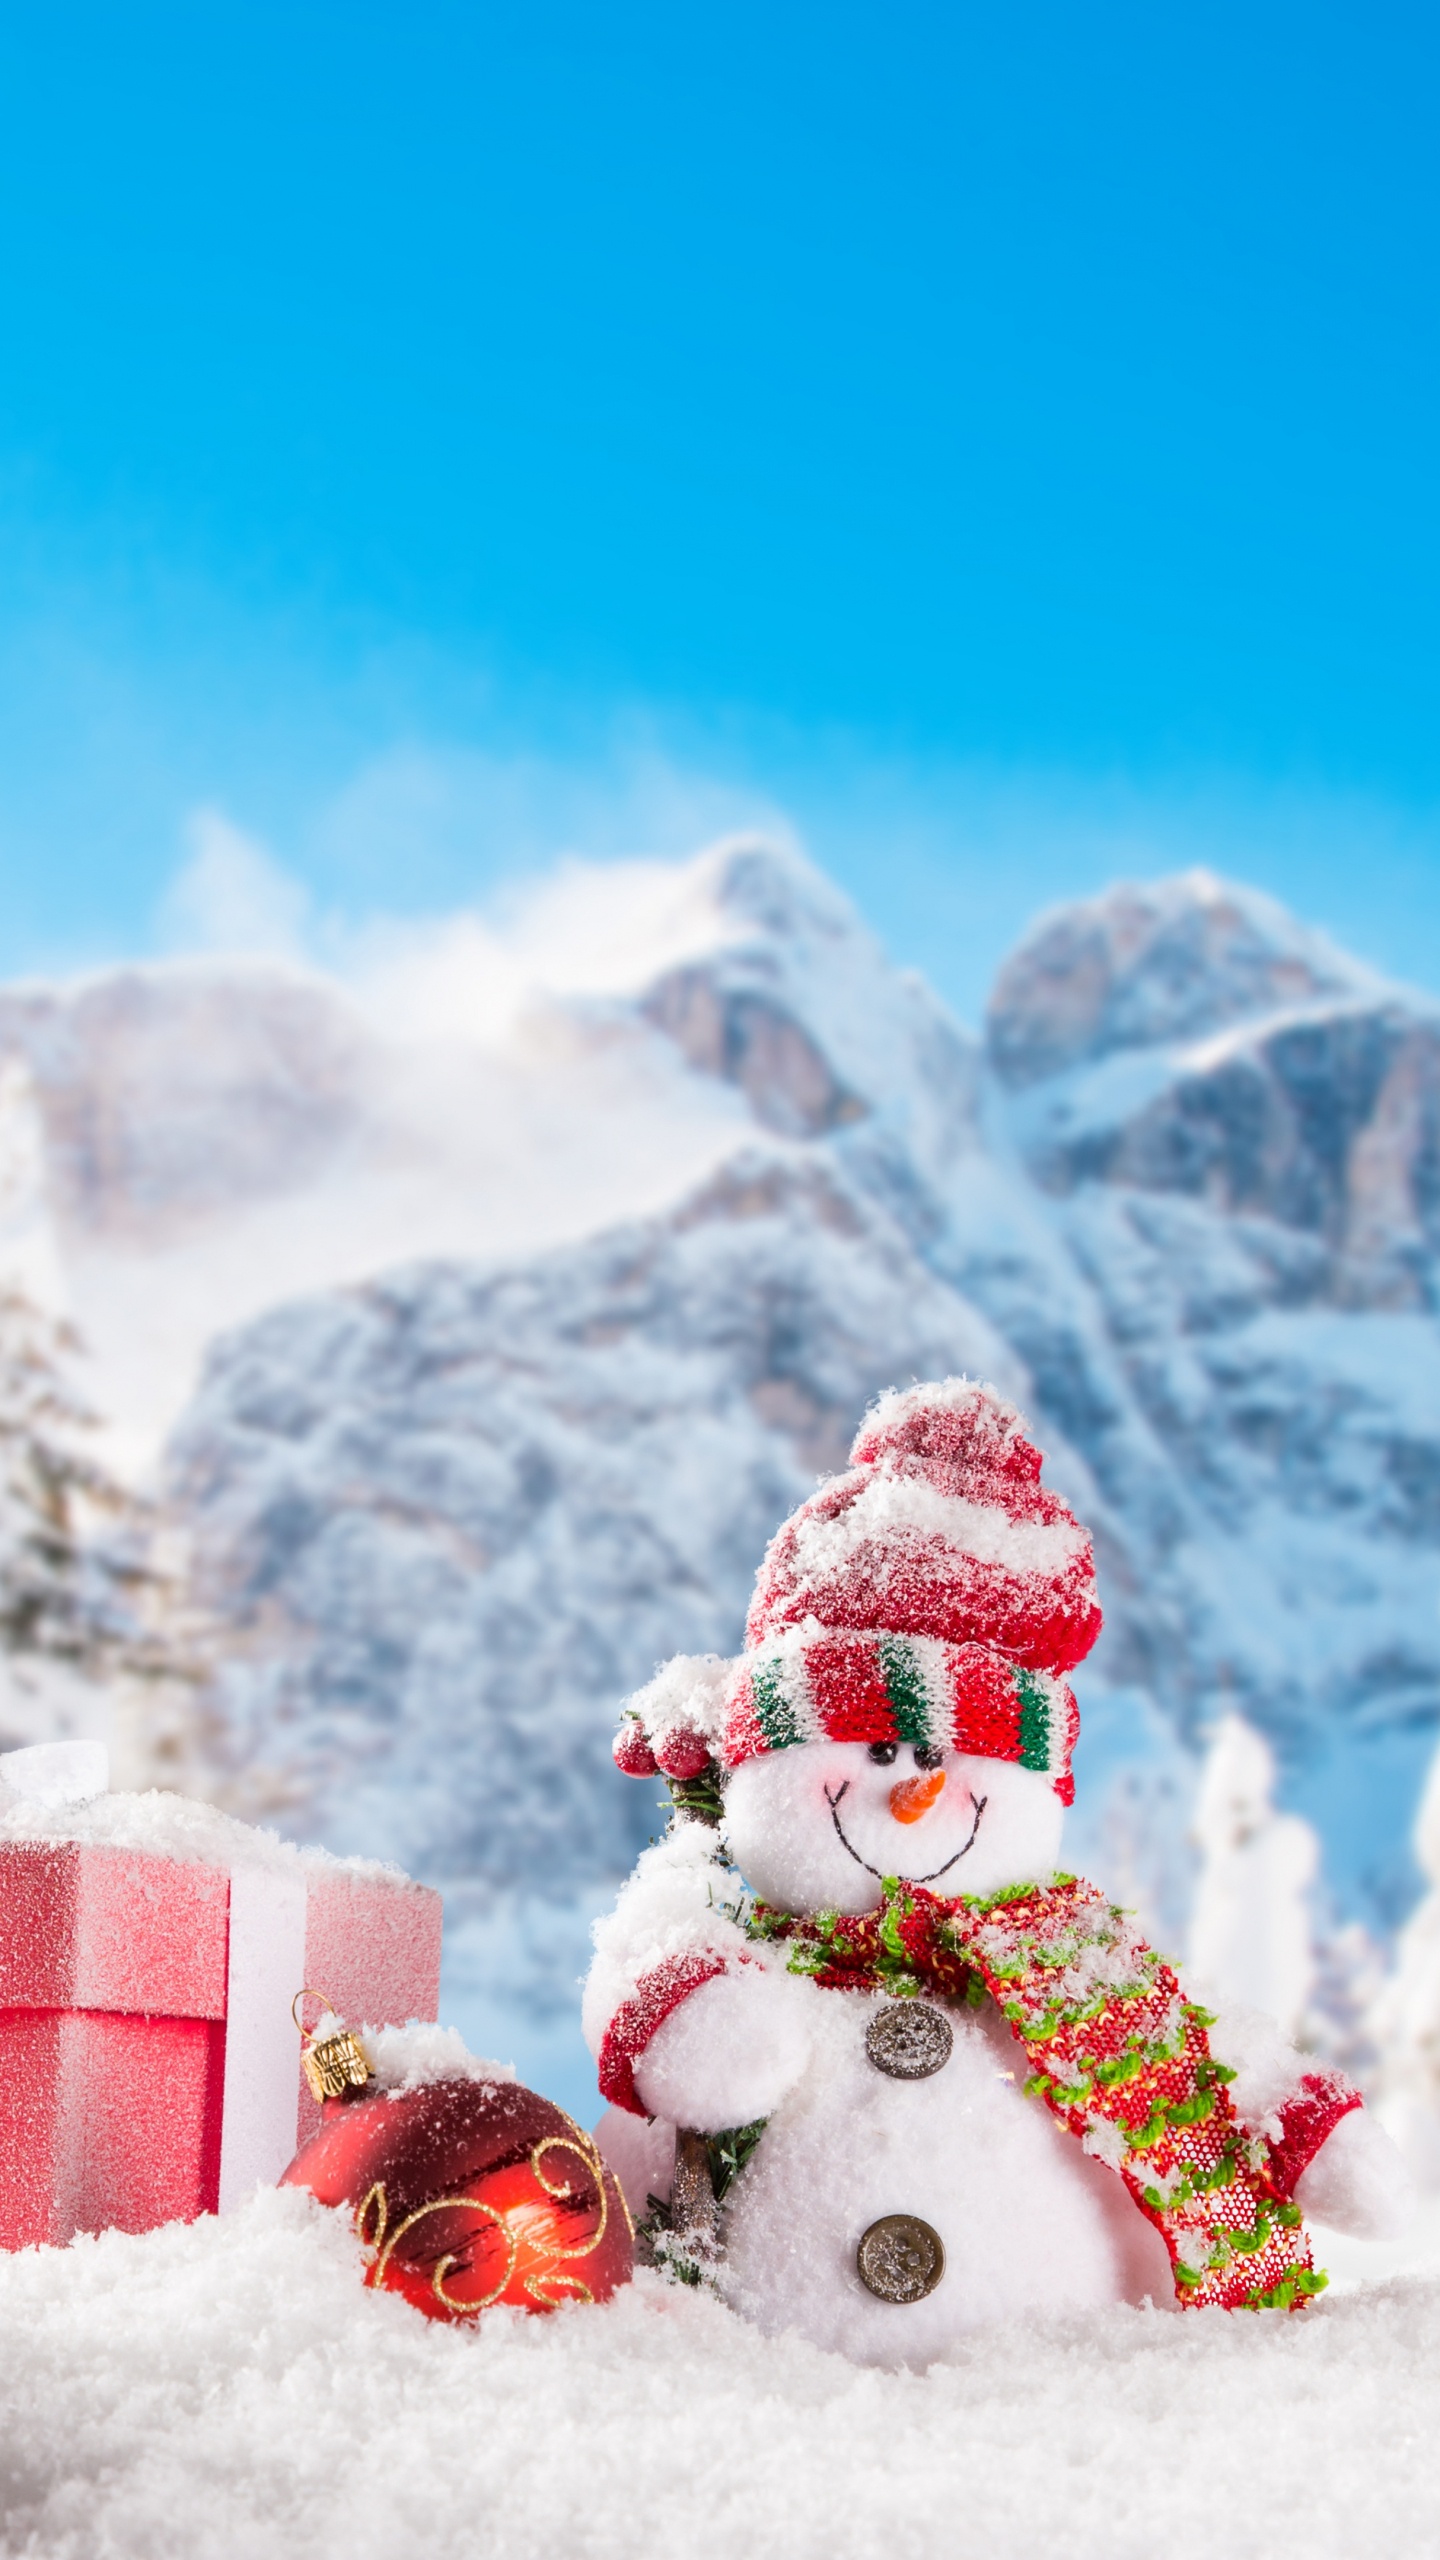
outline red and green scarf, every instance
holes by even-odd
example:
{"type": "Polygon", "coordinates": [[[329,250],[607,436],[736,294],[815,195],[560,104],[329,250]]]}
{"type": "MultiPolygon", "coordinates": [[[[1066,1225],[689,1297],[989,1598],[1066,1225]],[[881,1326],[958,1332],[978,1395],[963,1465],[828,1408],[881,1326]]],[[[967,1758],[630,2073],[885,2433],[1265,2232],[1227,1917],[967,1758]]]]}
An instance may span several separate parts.
{"type": "Polygon", "coordinates": [[[1290,2309],[1324,2288],[1298,2207],[1287,2197],[1281,2151],[1240,2126],[1226,2084],[1235,2076],[1209,2052],[1209,2013],[1185,1997],[1173,1969],[1138,1937],[1125,1914],[1092,1884],[1063,1875],[1048,1885],[1015,1885],[989,1897],[948,1899],[887,1879],[882,1906],[869,1914],[794,1918],[757,1904],[746,1922],[752,1938],[790,1943],[789,1969],[826,1986],[979,2003],[992,1995],[1031,2065],[1024,2092],[1043,2101],[1061,2125],[1121,2176],[1131,2196],[1164,2237],[1182,2305],[1290,2309]]]}

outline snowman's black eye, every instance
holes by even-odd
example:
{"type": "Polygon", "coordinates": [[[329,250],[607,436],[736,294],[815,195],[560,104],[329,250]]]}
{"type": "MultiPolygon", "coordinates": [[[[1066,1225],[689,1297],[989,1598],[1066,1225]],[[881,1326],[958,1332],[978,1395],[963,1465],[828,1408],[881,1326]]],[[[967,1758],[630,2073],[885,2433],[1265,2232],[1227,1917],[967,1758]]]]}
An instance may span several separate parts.
{"type": "Polygon", "coordinates": [[[927,1747],[915,1747],[914,1758],[918,1769],[929,1771],[937,1769],[942,1765],[944,1755],[942,1751],[927,1747]]]}
{"type": "Polygon", "coordinates": [[[868,1757],[876,1765],[887,1766],[893,1763],[897,1757],[898,1745],[893,1741],[882,1741],[869,1746],[868,1757]]]}

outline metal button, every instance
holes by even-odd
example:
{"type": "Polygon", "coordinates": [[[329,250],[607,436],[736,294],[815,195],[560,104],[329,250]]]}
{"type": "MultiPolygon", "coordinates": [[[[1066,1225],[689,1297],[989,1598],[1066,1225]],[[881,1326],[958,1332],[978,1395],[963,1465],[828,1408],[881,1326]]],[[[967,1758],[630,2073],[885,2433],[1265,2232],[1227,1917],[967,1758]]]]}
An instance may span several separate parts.
{"type": "Polygon", "coordinates": [[[890,2001],[873,2013],[866,2028],[865,2043],[867,2058],[876,2069],[891,2077],[903,2080],[920,2080],[940,2070],[950,2058],[954,2041],[951,2023],[941,2010],[919,2001],[890,2001]]]}
{"type": "Polygon", "coordinates": [[[918,2217],[903,2213],[884,2216],[866,2229],[857,2248],[856,2265],[863,2285],[881,2301],[910,2305],[923,2299],[937,2287],[946,2271],[944,2246],[934,2228],[918,2217]]]}

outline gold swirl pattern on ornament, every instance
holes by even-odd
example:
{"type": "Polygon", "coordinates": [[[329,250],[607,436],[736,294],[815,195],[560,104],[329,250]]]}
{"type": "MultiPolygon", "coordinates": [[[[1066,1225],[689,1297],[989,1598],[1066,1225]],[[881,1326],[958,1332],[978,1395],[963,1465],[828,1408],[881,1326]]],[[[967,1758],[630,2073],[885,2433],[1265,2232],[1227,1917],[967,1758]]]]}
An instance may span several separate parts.
{"type": "Polygon", "coordinates": [[[575,2190],[568,2184],[554,2184],[541,2166],[541,2154],[552,2151],[569,2152],[579,2159],[583,2170],[594,2179],[599,2199],[599,2220],[592,2237],[573,2248],[549,2247],[546,2253],[560,2260],[587,2256],[603,2239],[608,2221],[608,2202],[603,2169],[598,2153],[589,2138],[577,2132],[575,2140],[561,2136],[547,2136],[533,2147],[530,2162],[532,2173],[545,2193],[556,2200],[574,2201],[575,2190]]]}
{"type": "MultiPolygon", "coordinates": [[[[603,2160],[592,2137],[580,2129],[573,2119],[566,2116],[562,2119],[569,2127],[573,2142],[561,2137],[544,2137],[532,2154],[532,2168],[540,2183],[545,2186],[546,2182],[538,2166],[538,2152],[564,2141],[565,2147],[574,2148],[595,2180],[601,2198],[601,2223],[589,2247],[597,2246],[605,2228],[611,2189],[633,2244],[635,2236],[635,2226],[619,2180],[611,2176],[607,2187],[607,2174],[603,2160]]],[[[582,2255],[588,2252],[581,2250],[567,2254],[582,2255]]]]}
{"type": "Polygon", "coordinates": [[[595,2183],[599,2205],[599,2218],[593,2234],[572,2248],[562,2248],[547,2242],[544,2252],[552,2265],[527,2277],[525,2287],[531,2298],[545,2307],[556,2307],[555,2288],[591,2304],[595,2297],[579,2278],[562,2272],[562,2262],[588,2257],[600,2246],[608,2227],[609,2199],[603,2164],[593,2141],[567,2117],[571,2135],[546,2135],[531,2149],[530,2168],[542,2190],[553,2199],[573,2200],[575,2190],[568,2184],[555,2184],[541,2165],[542,2154],[554,2151],[568,2152],[580,2161],[582,2169],[595,2183]]]}
{"type": "Polygon", "coordinates": [[[506,2247],[506,2263],[499,2281],[485,2297],[463,2300],[446,2292],[444,2280],[457,2263],[458,2251],[442,2252],[431,2274],[431,2288],[437,2300],[456,2317],[470,2317],[494,2303],[510,2283],[519,2253],[519,2236],[510,2228],[509,2219],[479,2198],[464,2194],[439,2198],[421,2205],[388,2230],[388,2204],[383,2184],[376,2182],[357,2210],[355,2227],[364,2244],[375,2249],[371,2279],[373,2289],[385,2289],[388,2270],[399,2242],[426,2218],[445,2211],[467,2209],[484,2217],[499,2233],[506,2247]],[[365,2227],[373,2205],[376,2217],[373,2233],[365,2227]]]}
{"type": "Polygon", "coordinates": [[[595,2298],[592,2292],[578,2277],[558,2271],[552,2274],[537,2274],[526,2278],[526,2291],[539,2306],[547,2309],[559,2307],[553,2288],[563,2288],[567,2296],[593,2307],[595,2298]],[[542,2286],[553,2290],[542,2291],[542,2286]]]}
{"type": "MultiPolygon", "coordinates": [[[[513,2278],[523,2236],[550,2264],[526,2277],[524,2290],[541,2308],[558,2308],[558,2294],[592,2304],[595,2296],[578,2276],[565,2271],[566,2262],[587,2258],[600,2247],[608,2228],[610,2197],[604,2166],[593,2140],[567,2117],[568,2135],[544,2135],[532,2148],[529,2165],[539,2187],[552,2200],[574,2201],[576,2190],[567,2180],[559,2182],[542,2167],[542,2155],[556,2151],[572,2154],[596,2188],[600,2213],[594,2232],[573,2247],[562,2247],[514,2229],[510,2212],[501,2212],[477,2196],[462,2194],[435,2199],[417,2208],[390,2230],[387,2193],[382,2182],[373,2184],[356,2210],[354,2226],[363,2246],[372,2253],[371,2285],[384,2290],[397,2245],[423,2219],[443,2211],[468,2209],[483,2216],[499,2234],[506,2248],[506,2262],[500,2280],[484,2297],[462,2301],[446,2290],[445,2279],[457,2262],[457,2251],[442,2254],[431,2275],[431,2288],[437,2300],[456,2318],[471,2318],[500,2299],[513,2278]]],[[[633,2241],[633,2223],[618,2182],[614,2189],[633,2241]]]]}
{"type": "Polygon", "coordinates": [[[383,2240],[388,2218],[388,2201],[383,2183],[375,2182],[355,2210],[354,2228],[365,2248],[377,2248],[383,2240]],[[373,2233],[367,2226],[374,2209],[376,2226],[373,2233]]]}

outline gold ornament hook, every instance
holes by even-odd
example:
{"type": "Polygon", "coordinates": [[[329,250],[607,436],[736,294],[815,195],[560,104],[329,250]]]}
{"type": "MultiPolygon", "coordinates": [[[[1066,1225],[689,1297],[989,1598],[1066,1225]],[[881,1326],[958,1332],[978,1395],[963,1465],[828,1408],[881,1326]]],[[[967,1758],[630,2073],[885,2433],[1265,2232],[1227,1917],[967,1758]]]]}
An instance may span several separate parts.
{"type": "Polygon", "coordinates": [[[292,1999],[292,2018],[301,2037],[301,2063],[308,2085],[318,2103],[330,2098],[350,2098],[364,2090],[373,2076],[370,2061],[353,2030],[344,2027],[316,2042],[314,2030],[307,2030],[299,2013],[302,2002],[309,1996],[322,2003],[322,2015],[338,2015],[328,1995],[314,1986],[304,1986],[292,1999]]]}
{"type": "Polygon", "coordinates": [[[300,2014],[300,2004],[309,1996],[321,2003],[322,2014],[338,2014],[327,1994],[313,1986],[305,1986],[295,1994],[292,2000],[292,2019],[303,2040],[308,2040],[314,2031],[307,2030],[300,2014]]]}

